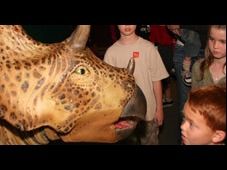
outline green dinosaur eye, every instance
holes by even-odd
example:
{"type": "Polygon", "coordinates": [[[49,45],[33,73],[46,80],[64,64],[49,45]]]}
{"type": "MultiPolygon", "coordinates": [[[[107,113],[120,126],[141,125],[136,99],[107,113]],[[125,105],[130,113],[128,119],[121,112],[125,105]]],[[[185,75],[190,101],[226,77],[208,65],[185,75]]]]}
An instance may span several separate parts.
{"type": "Polygon", "coordinates": [[[77,68],[76,69],[74,72],[77,74],[83,75],[87,73],[87,69],[83,66],[80,66],[77,68]]]}

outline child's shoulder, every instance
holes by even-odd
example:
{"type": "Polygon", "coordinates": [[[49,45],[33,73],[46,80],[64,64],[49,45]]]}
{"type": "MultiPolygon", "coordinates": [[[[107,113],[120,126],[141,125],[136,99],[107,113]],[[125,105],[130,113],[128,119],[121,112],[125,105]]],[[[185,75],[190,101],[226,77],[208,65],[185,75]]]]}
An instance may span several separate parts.
{"type": "Polygon", "coordinates": [[[192,74],[194,75],[195,79],[200,80],[201,78],[201,72],[200,68],[201,64],[204,60],[204,58],[200,58],[202,59],[199,59],[193,64],[192,69],[192,74]]]}
{"type": "Polygon", "coordinates": [[[196,61],[194,64],[195,67],[199,67],[201,64],[205,59],[203,58],[201,58],[197,60],[196,61]]]}
{"type": "Polygon", "coordinates": [[[140,38],[139,44],[140,43],[147,47],[154,48],[155,48],[154,44],[152,44],[154,43],[141,37],[140,38]]]}

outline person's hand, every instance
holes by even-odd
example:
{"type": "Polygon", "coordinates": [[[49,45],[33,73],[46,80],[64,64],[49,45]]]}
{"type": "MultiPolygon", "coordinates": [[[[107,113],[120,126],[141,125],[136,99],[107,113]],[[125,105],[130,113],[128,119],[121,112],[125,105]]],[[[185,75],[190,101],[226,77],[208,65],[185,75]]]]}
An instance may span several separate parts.
{"type": "Polygon", "coordinates": [[[191,61],[190,57],[185,57],[183,61],[183,70],[185,71],[189,71],[190,69],[191,61]]]}
{"type": "Polygon", "coordinates": [[[172,32],[177,35],[180,36],[181,36],[181,33],[179,28],[175,28],[177,29],[173,29],[172,32]]]}
{"type": "Polygon", "coordinates": [[[155,119],[157,122],[160,127],[163,123],[164,118],[164,114],[163,110],[161,111],[157,111],[155,114],[155,119]]]}

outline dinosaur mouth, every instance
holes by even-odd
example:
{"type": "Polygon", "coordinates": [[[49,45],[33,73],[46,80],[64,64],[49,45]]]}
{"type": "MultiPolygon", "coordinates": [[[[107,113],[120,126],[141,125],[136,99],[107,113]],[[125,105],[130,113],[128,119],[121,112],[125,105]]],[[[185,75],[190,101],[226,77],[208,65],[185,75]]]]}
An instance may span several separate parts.
{"type": "Polygon", "coordinates": [[[134,129],[137,124],[139,120],[137,118],[133,117],[128,117],[126,118],[121,118],[116,122],[114,124],[115,128],[118,129],[134,129]]]}
{"type": "Polygon", "coordinates": [[[146,101],[145,97],[140,88],[136,85],[135,92],[134,94],[129,101],[128,101],[123,110],[120,117],[117,122],[114,123],[115,128],[117,137],[120,140],[125,138],[129,136],[133,131],[136,127],[139,121],[144,120],[145,120],[146,108],[146,101]]]}
{"type": "Polygon", "coordinates": [[[123,117],[125,118],[121,118],[116,122],[114,124],[114,128],[115,126],[116,133],[119,139],[120,140],[128,137],[135,129],[137,125],[140,120],[139,118],[135,117],[123,117]]]}

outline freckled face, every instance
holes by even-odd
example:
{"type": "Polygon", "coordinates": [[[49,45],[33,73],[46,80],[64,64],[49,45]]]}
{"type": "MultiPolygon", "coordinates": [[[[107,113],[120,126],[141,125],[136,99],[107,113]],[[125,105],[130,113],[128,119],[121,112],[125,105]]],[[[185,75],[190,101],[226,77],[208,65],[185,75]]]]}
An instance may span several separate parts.
{"type": "Polygon", "coordinates": [[[215,58],[221,58],[225,56],[226,56],[226,30],[220,29],[213,27],[212,27],[210,31],[210,33],[208,41],[208,45],[211,52],[215,58]]]}
{"type": "Polygon", "coordinates": [[[187,102],[184,107],[184,120],[182,123],[181,127],[182,143],[186,145],[205,145],[212,144],[212,138],[215,132],[208,127],[205,121],[204,117],[197,112],[193,112],[191,109],[191,108],[187,102]]]}

